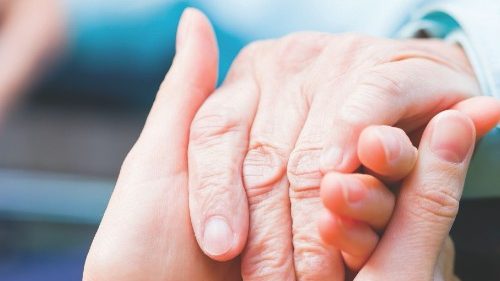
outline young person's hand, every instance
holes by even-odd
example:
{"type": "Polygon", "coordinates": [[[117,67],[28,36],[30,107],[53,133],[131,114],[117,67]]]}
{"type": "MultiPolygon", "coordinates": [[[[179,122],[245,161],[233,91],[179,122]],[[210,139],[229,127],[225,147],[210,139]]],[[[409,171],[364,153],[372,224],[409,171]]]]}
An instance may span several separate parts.
{"type": "Polygon", "coordinates": [[[458,111],[446,111],[439,114],[429,123],[420,142],[418,159],[415,168],[404,180],[398,195],[394,213],[374,252],[354,280],[407,280],[411,281],[424,280],[452,280],[453,276],[452,258],[453,252],[447,239],[449,231],[457,214],[467,168],[473,151],[476,134],[473,123],[467,115],[458,111]]]}
{"type": "MultiPolygon", "coordinates": [[[[413,185],[415,181],[411,176],[417,168],[427,170],[419,174],[426,186],[424,191],[417,190],[421,204],[429,204],[430,200],[435,200],[433,206],[454,209],[450,216],[455,218],[464,178],[468,165],[468,158],[461,159],[471,145],[469,140],[473,137],[473,131],[461,126],[457,119],[461,115],[462,123],[466,124],[469,118],[473,124],[478,138],[491,129],[500,121],[500,103],[491,97],[475,97],[459,103],[450,111],[443,112],[434,117],[430,127],[439,120],[439,126],[433,129],[433,145],[439,137],[445,145],[438,149],[430,150],[424,142],[430,142],[428,133],[423,139],[413,139],[414,143],[420,143],[420,159],[431,159],[429,160],[418,160],[418,153],[408,136],[399,128],[378,125],[368,127],[361,133],[358,145],[358,156],[363,166],[364,173],[328,173],[323,177],[321,185],[321,197],[327,210],[322,217],[319,227],[321,236],[325,242],[341,250],[346,266],[355,272],[360,270],[375,249],[392,216],[398,191],[406,185],[413,185]],[[448,164],[436,169],[434,162],[438,159],[423,156],[435,151],[447,157],[448,164]],[[456,206],[439,206],[448,202],[438,201],[441,193],[445,194],[450,193],[455,197],[456,206]],[[458,172],[454,166],[461,166],[458,172]]],[[[423,206],[417,205],[410,208],[414,213],[425,214],[425,210],[418,210],[423,206]]]]}
{"type": "Polygon", "coordinates": [[[140,137],[123,164],[117,184],[86,261],[83,279],[87,281],[168,280],[210,280],[223,281],[240,280],[240,265],[238,260],[223,263],[211,261],[199,248],[192,231],[188,208],[188,173],[187,156],[189,129],[192,120],[197,110],[214,88],[217,74],[217,48],[213,32],[206,18],[195,10],[187,9],[180,22],[177,41],[177,52],[174,62],[161,87],[140,137]]]}

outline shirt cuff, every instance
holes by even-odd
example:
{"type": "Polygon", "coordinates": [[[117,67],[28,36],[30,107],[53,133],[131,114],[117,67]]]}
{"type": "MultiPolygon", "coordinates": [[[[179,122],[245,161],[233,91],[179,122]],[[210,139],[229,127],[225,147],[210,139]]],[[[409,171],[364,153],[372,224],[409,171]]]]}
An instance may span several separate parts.
{"type": "Polygon", "coordinates": [[[404,26],[399,32],[399,36],[405,38],[425,36],[444,39],[444,40],[460,44],[466,53],[470,61],[480,85],[483,94],[493,96],[500,98],[500,16],[500,1],[492,0],[465,1],[456,0],[451,1],[439,1],[431,5],[425,6],[412,17],[409,23],[404,26]]]}
{"type": "MultiPolygon", "coordinates": [[[[461,45],[468,57],[480,85],[483,95],[488,95],[500,98],[500,1],[494,0],[480,0],[474,1],[454,0],[452,1],[436,1],[432,5],[424,7],[411,17],[410,21],[399,31],[398,35],[403,38],[428,37],[438,38],[461,45]]],[[[498,185],[500,178],[498,171],[500,164],[500,125],[482,139],[478,144],[468,172],[463,195],[464,198],[489,198],[493,197],[500,198],[500,189],[498,185]]]]}

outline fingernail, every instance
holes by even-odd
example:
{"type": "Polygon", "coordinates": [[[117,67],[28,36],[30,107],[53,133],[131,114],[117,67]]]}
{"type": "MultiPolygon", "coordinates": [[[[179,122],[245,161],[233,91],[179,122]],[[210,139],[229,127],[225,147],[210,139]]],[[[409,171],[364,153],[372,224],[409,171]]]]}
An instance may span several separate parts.
{"type": "Polygon", "coordinates": [[[394,161],[396,159],[401,155],[401,144],[399,140],[394,134],[393,132],[384,133],[381,131],[377,131],[377,135],[383,147],[385,156],[388,162],[394,161]]]}
{"type": "Polygon", "coordinates": [[[460,163],[465,160],[474,142],[474,129],[468,120],[455,113],[446,112],[439,115],[432,129],[432,133],[430,145],[431,150],[440,158],[449,162],[460,163]]]}
{"type": "Polygon", "coordinates": [[[191,15],[194,9],[190,8],[186,8],[182,14],[179,21],[179,25],[177,30],[176,41],[176,51],[178,52],[183,48],[181,47],[185,46],[189,36],[191,23],[191,15]]]}
{"type": "Polygon", "coordinates": [[[203,238],[203,243],[205,251],[210,255],[214,256],[218,256],[224,254],[230,250],[232,246],[233,242],[233,234],[231,229],[226,220],[222,217],[218,216],[214,216],[209,219],[206,223],[203,238]]]}
{"type": "Polygon", "coordinates": [[[350,181],[343,181],[342,184],[343,185],[342,189],[344,198],[347,202],[352,203],[356,203],[364,199],[366,195],[366,189],[363,187],[361,182],[357,181],[353,181],[349,180],[350,181]]]}
{"type": "Polygon", "coordinates": [[[325,173],[329,171],[335,171],[339,167],[342,162],[343,158],[342,150],[338,148],[330,148],[324,152],[321,156],[320,159],[320,164],[321,170],[324,174],[325,173]]]}

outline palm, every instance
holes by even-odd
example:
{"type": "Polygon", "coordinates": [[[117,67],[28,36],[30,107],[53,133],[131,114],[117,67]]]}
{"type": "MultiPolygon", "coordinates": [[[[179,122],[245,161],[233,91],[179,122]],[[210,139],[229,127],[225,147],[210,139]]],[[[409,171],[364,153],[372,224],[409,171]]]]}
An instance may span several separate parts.
{"type": "Polygon", "coordinates": [[[185,13],[179,27],[179,34],[183,34],[184,42],[183,47],[179,49],[173,64],[159,92],[141,136],[123,164],[117,184],[112,197],[94,240],[85,265],[84,280],[166,280],[170,281],[183,280],[241,280],[238,260],[222,263],[212,261],[201,252],[193,233],[189,214],[188,197],[187,146],[190,125],[196,111],[215,85],[217,64],[217,49],[214,36],[208,21],[201,13],[192,10],[185,13]],[[190,32],[185,32],[188,25],[190,32]]]}
{"type": "Polygon", "coordinates": [[[188,207],[187,181],[186,173],[162,177],[158,179],[147,179],[131,182],[140,182],[132,187],[118,183],[98,234],[121,233],[110,241],[95,240],[92,248],[105,248],[95,244],[105,243],[107,251],[96,254],[103,260],[95,262],[106,266],[109,280],[146,280],[144,276],[150,276],[156,280],[240,280],[239,261],[234,261],[223,263],[213,261],[204,255],[198,246],[192,230],[188,207]],[[119,213],[127,213],[128,216],[117,220],[119,213]],[[127,212],[122,208],[141,210],[137,212],[127,212]],[[115,256],[128,257],[116,260],[115,256]],[[120,199],[120,205],[113,203],[120,199]],[[148,208],[139,208],[139,206],[148,206],[148,208]],[[113,222],[107,219],[113,216],[113,222]]]}

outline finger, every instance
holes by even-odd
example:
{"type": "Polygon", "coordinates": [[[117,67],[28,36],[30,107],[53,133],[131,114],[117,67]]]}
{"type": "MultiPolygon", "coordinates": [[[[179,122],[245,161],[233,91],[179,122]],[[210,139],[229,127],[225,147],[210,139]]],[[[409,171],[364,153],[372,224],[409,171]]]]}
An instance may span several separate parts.
{"type": "MultiPolygon", "coordinates": [[[[249,150],[244,162],[243,175],[250,206],[250,227],[248,243],[242,258],[242,275],[245,280],[292,280],[296,277],[294,265],[291,229],[292,225],[290,212],[289,185],[286,176],[286,169],[287,161],[305,120],[308,108],[302,98],[301,88],[297,82],[296,72],[287,68],[280,68],[275,58],[286,51],[288,56],[293,57],[298,54],[303,58],[315,53],[315,48],[311,48],[310,44],[303,44],[295,42],[292,49],[282,50],[288,46],[286,37],[285,44],[277,45],[275,49],[262,57],[259,64],[260,73],[279,73],[279,75],[259,75],[261,96],[259,108],[252,126],[249,150]]],[[[310,60],[303,60],[294,66],[300,69],[305,68],[310,60]]],[[[312,267],[310,271],[315,272],[312,267]]]]}
{"type": "Polygon", "coordinates": [[[310,113],[293,151],[290,156],[287,173],[290,185],[290,198],[293,226],[292,224],[295,267],[299,280],[302,276],[304,280],[344,280],[344,273],[342,258],[338,249],[333,248],[323,243],[319,235],[317,224],[322,207],[319,191],[321,176],[319,168],[319,158],[322,146],[321,129],[313,126],[307,126],[311,121],[311,113],[317,111],[313,102],[310,113]],[[305,131],[306,127],[313,128],[312,130],[305,131]]]}
{"type": "Polygon", "coordinates": [[[354,89],[345,88],[352,91],[334,115],[332,121],[333,126],[327,137],[328,141],[325,145],[321,160],[321,168],[323,172],[336,170],[346,172],[351,172],[359,166],[356,144],[363,129],[370,125],[397,125],[407,131],[411,131],[425,124],[434,114],[450,107],[460,100],[479,94],[479,89],[472,75],[467,74],[427,61],[415,59],[416,60],[402,60],[378,66],[369,73],[358,79],[354,89]]]}
{"type": "Polygon", "coordinates": [[[208,21],[198,10],[186,9],[179,24],[177,44],[177,52],[174,62],[159,91],[142,134],[123,164],[116,187],[94,240],[85,265],[85,280],[138,280],[151,277],[161,280],[222,280],[221,272],[212,269],[218,266],[203,257],[194,239],[189,219],[187,180],[187,146],[190,124],[198,108],[212,90],[216,82],[217,62],[217,48],[214,36],[208,21]],[[166,264],[174,264],[178,265],[174,272],[165,269],[166,264]],[[201,270],[192,270],[193,263],[201,270]]]}
{"type": "Polygon", "coordinates": [[[413,168],[417,159],[417,149],[413,146],[411,141],[404,131],[398,128],[387,126],[369,126],[363,130],[360,136],[358,144],[358,156],[362,165],[380,178],[387,182],[394,182],[399,180],[406,176],[413,168]]]}
{"type": "Polygon", "coordinates": [[[476,134],[478,138],[484,136],[500,122],[500,101],[493,97],[483,96],[468,99],[460,102],[453,106],[452,109],[459,111],[467,115],[473,122],[476,130],[476,134]]]}
{"type": "Polygon", "coordinates": [[[419,158],[416,166],[412,173],[404,181],[393,216],[376,250],[358,276],[356,280],[401,280],[404,276],[404,280],[431,280],[438,257],[458,210],[459,201],[463,187],[466,172],[474,146],[475,132],[473,123],[466,115],[457,111],[450,110],[441,113],[432,119],[424,133],[419,149],[419,158]]]}
{"type": "MultiPolygon", "coordinates": [[[[317,223],[323,208],[320,197],[319,188],[322,175],[320,169],[319,160],[326,130],[325,121],[330,111],[323,108],[322,104],[328,102],[323,98],[327,95],[315,95],[306,121],[297,140],[288,162],[287,175],[290,185],[290,198],[293,226],[292,224],[295,267],[298,277],[307,280],[344,280],[345,274],[341,255],[338,250],[323,243],[319,234],[317,223]]],[[[329,109],[334,107],[330,104],[329,109]]]]}
{"type": "Polygon", "coordinates": [[[327,209],[340,216],[367,223],[376,230],[383,230],[391,217],[395,202],[395,195],[376,178],[370,175],[358,174],[351,174],[329,173],[322,178],[321,189],[321,196],[323,203],[327,209]]]}
{"type": "MultiPolygon", "coordinates": [[[[467,115],[473,122],[475,126],[477,139],[481,138],[496,126],[500,121],[500,101],[494,97],[484,96],[480,96],[464,100],[454,105],[451,109],[459,111],[467,115]]],[[[414,144],[418,145],[425,128],[423,127],[409,133],[410,138],[414,144]]]]}
{"type": "Polygon", "coordinates": [[[327,243],[341,250],[346,264],[351,270],[356,271],[360,269],[368,259],[378,243],[379,237],[366,223],[355,221],[337,216],[329,212],[325,212],[321,217],[319,224],[319,228],[322,239],[327,243]]]}
{"type": "MultiPolygon", "coordinates": [[[[189,130],[185,130],[190,126],[196,112],[206,98],[214,89],[217,77],[218,51],[213,31],[207,18],[196,9],[186,9],[179,23],[176,46],[177,52],[171,68],[161,85],[137,144],[152,145],[158,148],[154,152],[170,159],[185,159],[186,150],[181,148],[187,147],[189,130]],[[168,144],[163,141],[169,139],[168,144]]],[[[173,170],[185,168],[186,161],[164,161],[170,165],[174,165],[173,170]]]]}
{"type": "Polygon", "coordinates": [[[189,195],[191,219],[198,243],[205,254],[215,260],[222,261],[231,259],[240,254],[247,240],[249,219],[247,198],[241,177],[243,160],[248,148],[249,131],[257,107],[258,97],[258,92],[253,81],[249,79],[243,78],[234,82],[226,83],[211,96],[198,112],[191,127],[189,150],[189,195]]]}

